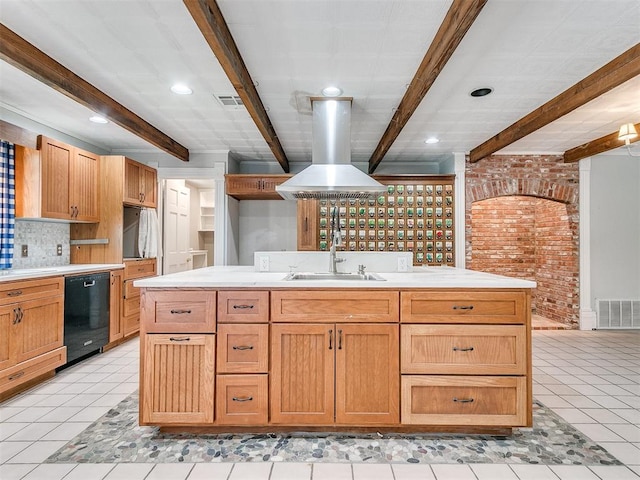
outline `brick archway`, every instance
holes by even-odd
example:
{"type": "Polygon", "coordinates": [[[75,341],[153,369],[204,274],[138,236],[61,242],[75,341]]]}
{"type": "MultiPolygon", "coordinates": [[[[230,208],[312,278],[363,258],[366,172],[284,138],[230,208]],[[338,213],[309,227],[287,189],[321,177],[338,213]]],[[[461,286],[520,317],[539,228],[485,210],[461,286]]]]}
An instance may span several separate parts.
{"type": "Polygon", "coordinates": [[[474,164],[466,164],[466,242],[465,249],[467,268],[538,281],[538,287],[534,292],[533,306],[539,314],[574,327],[579,324],[579,221],[578,210],[579,188],[578,164],[564,164],[559,156],[494,156],[474,164]],[[476,243],[476,256],[474,257],[474,239],[476,243]],[[491,227],[495,228],[490,234],[486,231],[491,227]],[[510,236],[514,241],[508,245],[510,236]]]}

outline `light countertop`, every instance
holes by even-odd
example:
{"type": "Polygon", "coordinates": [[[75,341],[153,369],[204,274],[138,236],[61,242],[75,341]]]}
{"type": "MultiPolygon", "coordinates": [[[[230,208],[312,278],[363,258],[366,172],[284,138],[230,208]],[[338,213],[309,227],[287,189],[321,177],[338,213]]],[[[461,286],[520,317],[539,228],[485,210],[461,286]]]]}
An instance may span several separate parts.
{"type": "Polygon", "coordinates": [[[47,267],[39,267],[20,269],[13,269],[5,270],[0,272],[0,282],[5,282],[28,279],[40,278],[54,276],[67,276],[77,274],[114,270],[124,268],[124,264],[74,264],[70,265],[47,267]]]}
{"type": "Polygon", "coordinates": [[[133,283],[137,287],[162,288],[318,288],[468,288],[535,288],[535,282],[469,270],[449,267],[426,267],[414,268],[412,272],[400,273],[378,273],[387,281],[331,280],[303,280],[289,281],[283,280],[288,272],[258,272],[251,266],[227,266],[225,267],[210,267],[176,273],[168,275],[137,280],[133,283]]]}

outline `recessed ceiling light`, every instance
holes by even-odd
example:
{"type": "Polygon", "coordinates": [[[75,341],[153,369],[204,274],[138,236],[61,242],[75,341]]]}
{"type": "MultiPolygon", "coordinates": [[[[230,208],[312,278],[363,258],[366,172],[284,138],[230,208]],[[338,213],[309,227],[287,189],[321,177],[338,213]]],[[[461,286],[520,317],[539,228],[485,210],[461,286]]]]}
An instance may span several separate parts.
{"type": "Polygon", "coordinates": [[[178,83],[179,84],[175,84],[171,87],[171,91],[177,94],[182,95],[189,95],[193,93],[192,89],[186,85],[178,83]]]}
{"type": "Polygon", "coordinates": [[[435,144],[439,142],[439,139],[435,137],[430,137],[425,140],[426,145],[427,144],[435,144]]]}
{"type": "Polygon", "coordinates": [[[330,86],[323,88],[322,91],[323,96],[332,97],[336,97],[342,94],[342,90],[338,87],[333,86],[330,86]]]}
{"type": "Polygon", "coordinates": [[[479,88],[474,90],[470,92],[470,96],[475,97],[482,97],[490,94],[493,90],[492,88],[488,87],[482,87],[484,88],[479,88]]]}
{"type": "Polygon", "coordinates": [[[108,120],[105,118],[99,115],[94,115],[90,117],[89,116],[89,120],[94,123],[104,124],[108,123],[108,120]]]}

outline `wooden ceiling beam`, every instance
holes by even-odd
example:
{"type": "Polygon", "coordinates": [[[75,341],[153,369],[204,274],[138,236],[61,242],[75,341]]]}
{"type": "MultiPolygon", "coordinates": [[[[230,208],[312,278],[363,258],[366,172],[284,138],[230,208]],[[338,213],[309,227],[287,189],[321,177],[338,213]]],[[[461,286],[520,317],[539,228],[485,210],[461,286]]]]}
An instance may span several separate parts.
{"type": "MultiPolygon", "coordinates": [[[[574,163],[584,158],[599,154],[622,146],[626,143],[618,138],[618,131],[612,133],[565,151],[563,155],[564,163],[574,163]]],[[[636,137],[637,138],[630,139],[630,143],[634,143],[640,140],[640,136],[636,137]]],[[[640,131],[640,123],[635,124],[636,131],[640,131]]]]}
{"type": "Polygon", "coordinates": [[[454,0],[438,30],[432,42],[381,139],[369,160],[369,174],[373,173],[417,108],[473,23],[488,0],[454,0]]]}
{"type": "Polygon", "coordinates": [[[0,58],[20,70],[109,120],[162,150],[179,159],[185,161],[189,161],[189,150],[104,93],[31,44],[4,25],[0,23],[0,58]]]}
{"type": "Polygon", "coordinates": [[[485,142],[471,150],[469,160],[472,164],[496,152],[572,111],[640,74],[640,43],[638,43],[593,73],[516,122],[485,142]]]}
{"type": "Polygon", "coordinates": [[[276,159],[287,174],[290,170],[288,160],[269,117],[256,89],[253,81],[221,12],[215,0],[183,0],[190,13],[248,111],[254,122],[269,146],[276,159]]]}

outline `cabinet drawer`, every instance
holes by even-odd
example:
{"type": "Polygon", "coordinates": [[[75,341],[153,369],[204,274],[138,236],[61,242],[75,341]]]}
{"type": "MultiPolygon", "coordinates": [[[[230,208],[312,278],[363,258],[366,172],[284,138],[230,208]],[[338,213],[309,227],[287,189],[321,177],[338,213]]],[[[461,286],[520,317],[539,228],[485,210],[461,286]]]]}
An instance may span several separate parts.
{"type": "Polygon", "coordinates": [[[0,305],[4,305],[38,298],[42,298],[54,295],[62,295],[64,292],[64,279],[60,276],[55,277],[41,278],[38,279],[10,282],[0,282],[0,305]]]}
{"type": "Polygon", "coordinates": [[[217,375],[216,396],[216,423],[226,425],[266,425],[268,421],[268,375],[217,375]]]}
{"type": "Polygon", "coordinates": [[[315,291],[293,290],[271,291],[271,322],[326,322],[324,323],[343,322],[355,323],[364,322],[368,323],[377,322],[393,323],[399,321],[399,310],[398,306],[399,292],[395,291],[319,290],[315,291]]]}
{"type": "Polygon", "coordinates": [[[140,300],[141,302],[140,296],[135,296],[130,298],[125,298],[123,301],[123,316],[128,317],[126,316],[137,315],[140,313],[140,300]]]}
{"type": "Polygon", "coordinates": [[[20,385],[25,382],[51,371],[60,366],[66,364],[66,347],[63,346],[46,353],[37,356],[0,372],[0,393],[10,390],[20,385]]]}
{"type": "Polygon", "coordinates": [[[216,326],[216,291],[206,290],[189,290],[159,291],[147,290],[142,292],[141,301],[141,320],[147,333],[214,333],[216,326]]]}
{"type": "Polygon", "coordinates": [[[217,364],[219,373],[268,373],[268,334],[269,328],[268,324],[242,324],[238,325],[228,324],[219,324],[218,329],[218,337],[217,364]]]}
{"type": "Polygon", "coordinates": [[[526,374],[527,346],[526,327],[522,325],[417,325],[401,325],[401,373],[442,374],[479,374],[522,375],[526,374]]]}
{"type": "Polygon", "coordinates": [[[527,426],[527,410],[526,377],[421,376],[407,375],[402,377],[402,424],[455,425],[511,426],[527,426]]]}
{"type": "Polygon", "coordinates": [[[134,260],[124,262],[125,267],[124,270],[125,279],[130,279],[147,277],[156,275],[156,259],[134,260]]]}
{"type": "Polygon", "coordinates": [[[135,315],[125,316],[123,320],[123,332],[124,336],[128,336],[139,331],[140,327],[140,315],[135,315]]]}
{"type": "Polygon", "coordinates": [[[405,291],[401,293],[401,318],[403,323],[479,323],[502,324],[526,324],[530,305],[530,297],[528,291],[521,290],[513,291],[483,291],[473,290],[461,291],[443,291],[413,292],[405,291]]]}
{"type": "Polygon", "coordinates": [[[255,323],[268,322],[269,318],[269,291],[220,291],[218,294],[218,322],[225,323],[255,323]]]}
{"type": "Polygon", "coordinates": [[[140,287],[135,287],[134,284],[134,280],[126,280],[123,282],[124,286],[124,298],[128,298],[139,297],[140,295],[140,287]]]}

